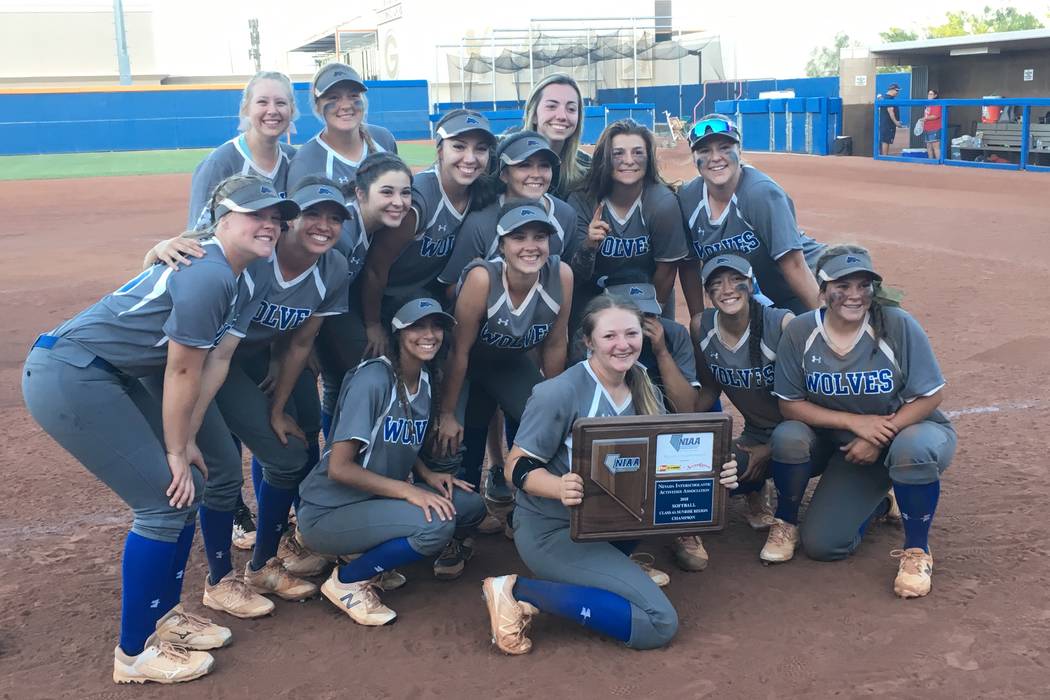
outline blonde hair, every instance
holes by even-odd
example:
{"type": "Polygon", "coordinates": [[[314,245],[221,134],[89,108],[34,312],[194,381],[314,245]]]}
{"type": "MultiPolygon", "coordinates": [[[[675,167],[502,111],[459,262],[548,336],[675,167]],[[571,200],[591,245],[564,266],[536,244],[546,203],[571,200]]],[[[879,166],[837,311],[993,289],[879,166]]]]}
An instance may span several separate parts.
{"type": "MultiPolygon", "coordinates": [[[[323,95],[319,96],[316,95],[316,86],[317,78],[333,64],[329,63],[320,67],[311,81],[311,109],[314,115],[322,123],[322,131],[328,130],[324,114],[318,110],[318,103],[323,95]]],[[[362,91],[360,98],[363,104],[361,121],[358,128],[361,136],[363,140],[367,145],[369,153],[375,153],[377,149],[374,141],[368,131],[365,125],[365,119],[368,113],[369,103],[366,93],[362,91]]]]}
{"type": "Polygon", "coordinates": [[[255,86],[261,80],[272,80],[281,84],[285,89],[292,108],[292,112],[289,120],[288,133],[295,133],[294,122],[300,116],[294,95],[294,89],[290,80],[284,73],[273,71],[259,71],[247,83],[242,93],[239,111],[240,120],[237,131],[245,132],[251,127],[247,115],[248,107],[252,98],[255,86]]]}
{"type": "MultiPolygon", "coordinates": [[[[636,415],[657,415],[665,413],[665,409],[651,380],[643,367],[637,361],[626,371],[625,382],[631,392],[632,402],[636,415]]],[[[629,300],[606,294],[600,294],[592,299],[585,308],[580,327],[585,338],[590,338],[596,328],[596,318],[599,313],[608,309],[622,309],[635,315],[641,327],[644,320],[644,315],[638,306],[629,300]]]]}
{"type": "Polygon", "coordinates": [[[576,129],[564,143],[560,156],[561,162],[558,182],[551,184],[550,191],[568,192],[575,188],[586,174],[577,162],[576,157],[584,127],[584,108],[582,94],[576,81],[569,75],[562,73],[554,73],[540,81],[535,87],[527,100],[524,118],[524,128],[538,131],[538,118],[537,113],[544,89],[551,85],[567,85],[575,90],[578,100],[578,121],[576,129]]]}

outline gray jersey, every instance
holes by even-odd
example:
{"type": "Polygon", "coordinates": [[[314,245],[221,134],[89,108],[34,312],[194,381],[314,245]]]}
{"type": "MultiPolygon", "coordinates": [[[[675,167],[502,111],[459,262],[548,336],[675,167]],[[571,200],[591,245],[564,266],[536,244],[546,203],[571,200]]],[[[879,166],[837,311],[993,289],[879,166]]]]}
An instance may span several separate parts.
{"type": "MultiPolygon", "coordinates": [[[[618,278],[652,281],[656,262],[675,262],[687,256],[686,237],[674,193],[665,184],[647,185],[642,194],[622,219],[614,213],[610,205],[603,200],[602,218],[610,227],[610,231],[598,249],[595,258],[593,277],[590,281],[600,287],[605,286],[605,278],[614,275],[618,278]]],[[[593,214],[593,207],[587,206],[579,195],[574,195],[571,200],[579,215],[589,222],[593,214]]]]}
{"type": "MultiPolygon", "coordinates": [[[[659,321],[663,327],[665,344],[676,365],[686,380],[694,387],[700,386],[696,373],[695,358],[688,329],[675,321],[659,317],[659,321]]],[[[652,350],[651,342],[647,337],[644,342],[637,362],[644,366],[652,382],[659,388],[663,389],[663,382],[655,355],[652,350]]]]}
{"type": "Polygon", "coordinates": [[[749,259],[762,292],[781,308],[800,308],[799,301],[780,271],[777,261],[792,250],[801,250],[812,269],[825,247],[800,231],[797,223],[793,201],[772,179],[751,166],[742,166],[739,184],[730,202],[717,220],[710,219],[706,185],[699,176],[679,190],[678,198],[682,214],[687,224],[691,258],[705,262],[719,252],[728,251],[737,253],[749,259]]]}
{"type": "Polygon", "coordinates": [[[224,179],[233,175],[255,175],[271,181],[282,198],[286,194],[290,162],[296,152],[295,148],[286,143],[278,142],[280,152],[275,169],[266,172],[253,162],[244,134],[242,134],[218,147],[197,166],[192,176],[188,223],[189,230],[206,230],[212,223],[208,209],[209,201],[215,187],[224,179]]]}
{"type": "Polygon", "coordinates": [[[341,185],[353,182],[361,162],[372,152],[387,152],[397,153],[396,143],[388,130],[374,125],[365,126],[377,147],[372,151],[365,141],[359,161],[354,161],[343,157],[316,135],[300,147],[292,160],[288,177],[288,185],[294,188],[303,177],[314,175],[323,175],[341,185]]]}
{"type": "Polygon", "coordinates": [[[385,356],[362,363],[344,380],[333,420],[331,436],[321,460],[301,484],[300,495],[303,500],[317,506],[337,507],[374,498],[374,494],[361,491],[337,482],[327,477],[332,444],[352,440],[362,443],[356,462],[371,472],[400,481],[407,480],[421,447],[430,416],[431,389],[429,376],[425,369],[421,373],[418,391],[413,395],[408,395],[409,411],[405,410],[398,398],[391,366],[385,356]]]}
{"type": "Polygon", "coordinates": [[[487,311],[475,345],[475,349],[498,350],[522,352],[542,343],[556,322],[563,298],[560,273],[560,258],[552,255],[540,271],[537,281],[517,308],[513,307],[506,285],[505,264],[502,260],[476,260],[469,264],[463,275],[464,280],[470,269],[481,267],[488,271],[490,287],[486,305],[487,311]]]}
{"type": "Polygon", "coordinates": [[[749,327],[734,346],[730,347],[723,340],[716,326],[717,314],[716,309],[705,309],[701,319],[698,349],[718,385],[744,417],[746,430],[756,437],[760,435],[767,441],[773,430],[782,420],[777,398],[773,395],[774,377],[777,356],[776,351],[781,340],[783,319],[790,311],[762,306],[763,330],[760,346],[761,357],[759,363],[752,362],[750,350],[751,332],[749,327]]]}
{"type": "MultiPolygon", "coordinates": [[[[617,406],[594,374],[586,360],[567,368],[562,374],[536,385],[526,405],[523,417],[513,443],[534,458],[547,464],[547,470],[559,478],[570,471],[572,448],[572,431],[575,421],[580,418],[636,415],[632,401],[629,397],[624,404],[617,406]]],[[[566,522],[569,518],[568,509],[557,500],[530,495],[520,488],[516,495],[517,507],[566,522]]]]}
{"type": "Polygon", "coordinates": [[[255,261],[247,268],[255,284],[256,292],[247,313],[243,314],[230,332],[244,338],[239,349],[251,351],[267,344],[278,334],[293,331],[304,323],[311,315],[326,316],[348,313],[349,283],[345,256],[336,250],[330,250],[314,264],[294,279],[284,280],[275,252],[270,258],[255,261]]]}
{"type": "Polygon", "coordinates": [[[348,280],[352,285],[363,268],[371,240],[369,234],[365,231],[360,210],[356,200],[346,203],[351,215],[343,223],[339,239],[333,249],[343,255],[347,263],[348,280]]]}
{"type": "Polygon", "coordinates": [[[236,276],[227,261],[219,241],[213,238],[202,241],[205,256],[177,273],[164,265],[154,265],[50,333],[76,343],[125,372],[135,376],[144,376],[166,365],[168,340],[195,348],[213,348],[236,323],[239,315],[247,309],[255,287],[249,275],[236,276]]]}
{"type": "MultiPolygon", "coordinates": [[[[945,383],[927,336],[916,320],[901,308],[883,308],[885,323],[885,338],[877,341],[869,323],[865,323],[852,349],[844,356],[838,356],[829,346],[823,324],[824,309],[808,312],[791,320],[777,349],[774,395],[787,400],[804,400],[832,410],[869,415],[888,415],[894,413],[904,404],[939,391],[945,383]]],[[[949,423],[938,409],[928,419],[940,423],[949,423]]]]}
{"type": "MultiPolygon", "coordinates": [[[[501,196],[499,200],[480,210],[471,212],[466,216],[458,234],[450,257],[438,280],[446,285],[455,283],[473,259],[494,259],[499,257],[497,227],[501,207],[506,198],[501,196]]],[[[574,248],[586,235],[587,223],[571,205],[546,193],[543,200],[555,230],[549,241],[549,254],[558,256],[565,260],[569,260],[574,248]]]]}
{"type": "Polygon", "coordinates": [[[385,295],[394,298],[403,298],[413,292],[427,287],[438,278],[452,253],[456,238],[467,212],[459,213],[444,193],[437,170],[430,169],[415,175],[412,186],[412,206],[417,218],[415,237],[395,260],[389,272],[385,295]]]}

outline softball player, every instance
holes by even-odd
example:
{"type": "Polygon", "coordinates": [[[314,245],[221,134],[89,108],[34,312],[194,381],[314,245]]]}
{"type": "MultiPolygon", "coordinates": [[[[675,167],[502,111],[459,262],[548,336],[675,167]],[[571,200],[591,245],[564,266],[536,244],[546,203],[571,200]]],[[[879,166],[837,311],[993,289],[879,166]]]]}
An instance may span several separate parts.
{"type": "Polygon", "coordinates": [[[384,128],[376,125],[367,125],[363,122],[367,112],[367,89],[358,73],[348,65],[333,61],[318,69],[311,84],[313,111],[324,126],[321,132],[299,148],[289,168],[289,184],[294,184],[307,175],[323,175],[343,185],[351,184],[362,161],[370,154],[384,151],[397,154],[397,146],[392,134],[384,128]]]}
{"type": "Polygon", "coordinates": [[[463,538],[485,515],[483,500],[464,481],[430,471],[417,457],[429,424],[440,366],[439,354],[446,331],[454,321],[434,299],[418,298],[403,305],[390,321],[394,332],[391,354],[362,363],[343,383],[330,440],[321,461],[300,487],[299,531],[306,544],[317,551],[340,556],[359,554],[351,562],[338,566],[322,586],[322,594],[359,624],[372,626],[392,623],[397,614],[382,603],[378,595],[381,573],[441,551],[452,538],[463,538]],[[414,471],[415,483],[407,481],[414,471]]]}
{"type": "Polygon", "coordinates": [[[359,363],[364,342],[364,323],[361,310],[359,274],[363,269],[376,231],[397,230],[411,210],[413,177],[409,168],[399,157],[390,153],[375,153],[364,160],[356,175],[353,198],[348,205],[350,216],[344,223],[336,249],[346,257],[351,287],[349,313],[327,318],[318,334],[316,347],[322,370],[323,384],[322,424],[327,435],[345,373],[359,363]]]}
{"type": "Polygon", "coordinates": [[[189,209],[188,228],[192,230],[206,230],[210,225],[210,198],[217,184],[230,175],[256,175],[271,181],[282,196],[287,188],[290,159],[295,155],[295,148],[279,139],[294,128],[293,123],[299,115],[291,82],[282,72],[260,71],[254,75],[243,90],[240,107],[240,134],[217,148],[197,166],[192,176],[189,209]]]}
{"type": "Polygon", "coordinates": [[[572,247],[586,235],[587,221],[568,203],[549,194],[553,170],[559,161],[557,156],[543,137],[532,131],[520,131],[503,138],[496,149],[496,174],[505,189],[498,199],[479,209],[472,211],[467,215],[459,232],[451,255],[438,280],[445,285],[455,285],[469,263],[476,258],[489,259],[496,257],[501,239],[497,234],[497,226],[503,205],[510,200],[537,200],[541,202],[554,229],[548,241],[549,255],[556,255],[565,260],[572,256],[572,247]]]}
{"type": "Polygon", "coordinates": [[[773,474],[779,497],[777,516],[761,555],[764,561],[788,561],[799,541],[810,558],[829,561],[846,558],[856,549],[871,519],[885,514],[892,506],[886,491],[891,487],[901,514],[905,540],[903,549],[890,553],[901,561],[893,590],[903,598],[924,596],[930,591],[933,563],[927,539],[939,496],[940,475],[950,463],[958,442],[954,429],[938,408],[943,399],[944,380],[926,334],[912,316],[897,307],[883,307],[876,296],[882,278],[876,273],[866,250],[857,246],[838,246],[828,249],[816,264],[824,309],[804,314],[790,322],[779,344],[774,386],[785,420],[772,432],[773,474]],[[809,479],[827,461],[812,500],[799,538],[798,507],[809,479]]]}
{"type": "Polygon", "coordinates": [[[744,418],[744,427],[734,446],[734,456],[741,470],[740,483],[736,495],[746,495],[748,507],[747,518],[750,526],[757,530],[769,529],[773,519],[763,493],[771,453],[770,442],[773,429],[782,421],[777,398],[772,394],[776,352],[783,330],[794,317],[790,311],[762,305],[754,297],[751,265],[744,257],[727,253],[712,257],[703,267],[701,276],[704,288],[714,307],[695,317],[691,325],[691,334],[697,349],[697,366],[704,388],[699,402],[701,410],[708,410],[708,405],[723,391],[744,418]]]}
{"type": "Polygon", "coordinates": [[[552,149],[559,159],[554,165],[552,195],[566,201],[571,192],[585,179],[592,163],[591,156],[579,148],[583,129],[583,101],[579,87],[574,78],[562,73],[556,73],[548,76],[536,84],[526,103],[523,128],[537,132],[547,139],[552,149]]]}
{"type": "MultiPolygon", "coordinates": [[[[583,494],[583,478],[569,472],[572,424],[580,417],[655,414],[664,412],[661,397],[636,362],[642,343],[642,313],[632,302],[604,294],[590,302],[582,321],[590,357],[536,386],[528,403],[505,469],[517,487],[513,537],[523,562],[543,581],[511,575],[484,579],[483,591],[488,607],[493,641],[504,654],[527,654],[532,642],[524,635],[531,616],[540,609],[572,620],[642,650],[666,645],[677,631],[678,621],[674,607],[646,571],[627,556],[634,543],[575,543],[569,537],[569,508],[580,504],[583,494]]],[[[721,473],[721,482],[729,488],[735,487],[736,465],[729,461],[721,473]]]]}
{"type": "MultiPolygon", "coordinates": [[[[606,128],[595,147],[593,163],[586,182],[569,200],[584,215],[591,215],[587,236],[577,248],[570,262],[576,279],[573,319],[577,318],[590,299],[601,292],[610,275],[626,276],[651,282],[657,290],[657,297],[669,318],[673,316],[673,289],[677,263],[686,257],[685,235],[674,195],[659,175],[652,132],[631,119],[614,122],[606,128]]],[[[570,321],[570,327],[575,329],[578,324],[570,321]]]]}
{"type": "MultiPolygon", "coordinates": [[[[514,432],[533,388],[543,377],[529,351],[537,347],[544,377],[552,378],[565,369],[568,315],[571,304],[572,276],[569,266],[547,252],[557,230],[540,200],[518,200],[505,203],[496,226],[499,258],[473,261],[464,271],[455,306],[456,324],[446,383],[442,398],[437,453],[447,455],[457,454],[461,443],[466,446],[461,465],[466,482],[479,484],[489,422],[497,406],[502,409],[514,432]],[[456,409],[465,400],[465,413],[456,409]]],[[[503,474],[490,472],[496,490],[505,485],[503,474]]]]}
{"type": "Polygon", "coordinates": [[[777,307],[798,313],[818,307],[818,288],[811,269],[824,247],[801,232],[797,224],[793,202],[781,187],[758,169],[741,163],[740,132],[732,121],[720,115],[708,115],[698,121],[689,132],[690,144],[699,176],[678,190],[678,198],[688,230],[689,258],[682,266],[680,277],[691,317],[701,312],[703,303],[699,272],[702,265],[717,253],[734,252],[750,260],[762,293],[777,307]]]}
{"type": "MultiPolygon", "coordinates": [[[[206,466],[196,445],[213,409],[207,408],[225,373],[220,354],[208,352],[220,342],[246,303],[238,278],[252,260],[270,255],[282,220],[293,217],[298,207],[280,198],[272,185],[264,180],[237,176],[223,181],[216,191],[215,238],[205,244],[205,257],[180,276],[161,266],[150,268],[84,311],[38,339],[25,362],[22,392],[31,415],[50,435],[132,508],[134,519],[123,552],[121,636],[114,653],[114,681],[174,683],[200,677],[211,669],[214,657],[203,651],[229,643],[231,631],[184,611],[180,605],[182,576],[194,535],[194,523],[206,466]],[[139,378],[163,371],[164,396],[160,402],[145,389],[139,378]]],[[[208,476],[224,482],[230,475],[212,473],[208,476]]]]}
{"type": "Polygon", "coordinates": [[[412,208],[398,228],[387,230],[374,241],[365,264],[361,289],[361,307],[366,338],[352,338],[350,343],[366,357],[384,355],[387,339],[384,323],[398,306],[399,300],[421,296],[443,297],[444,288],[436,281],[452,252],[457,233],[472,204],[475,183],[488,167],[489,156],[495,140],[487,120],[479,113],[467,110],[451,110],[436,125],[437,161],[433,168],[417,174],[412,181],[412,208]],[[367,341],[361,347],[359,340],[367,341]]]}

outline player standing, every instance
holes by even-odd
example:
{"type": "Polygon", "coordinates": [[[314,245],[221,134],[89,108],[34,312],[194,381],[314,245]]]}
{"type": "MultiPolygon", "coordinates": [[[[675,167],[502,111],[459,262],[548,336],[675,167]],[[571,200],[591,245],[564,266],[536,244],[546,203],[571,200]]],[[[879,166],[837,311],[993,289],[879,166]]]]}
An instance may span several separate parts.
{"type": "MultiPolygon", "coordinates": [[[[600,295],[587,306],[582,322],[590,357],[536,386],[529,400],[505,470],[517,487],[513,537],[522,560],[540,580],[511,575],[484,579],[483,590],[488,607],[493,642],[506,654],[525,654],[533,645],[525,633],[531,617],[540,610],[567,618],[642,650],[665,646],[677,632],[678,618],[674,607],[647,572],[627,555],[637,542],[572,542],[569,533],[569,508],[582,503],[583,478],[570,472],[569,440],[574,422],[582,417],[663,414],[663,402],[643,370],[635,364],[642,344],[642,314],[634,304],[619,297],[600,295]]],[[[731,489],[736,483],[736,465],[730,461],[721,472],[721,483],[731,489]]]]}
{"type": "Polygon", "coordinates": [[[940,474],[948,467],[957,446],[956,432],[939,409],[945,383],[926,334],[913,317],[900,308],[882,306],[876,295],[882,279],[875,271],[867,250],[857,246],[830,247],[816,264],[825,308],[798,316],[788,326],[778,347],[774,389],[786,420],[774,429],[772,471],[778,494],[777,516],[761,555],[766,562],[790,559],[799,540],[810,558],[827,561],[846,558],[857,548],[871,519],[885,515],[891,506],[886,490],[891,487],[900,510],[905,538],[904,548],[890,553],[901,560],[893,590],[902,598],[925,596],[931,589],[933,562],[927,542],[940,491],[940,474]],[[800,537],[797,512],[808,480],[826,460],[826,467],[812,499],[800,537]]]}
{"type": "Polygon", "coordinates": [[[733,121],[714,113],[697,121],[689,132],[690,145],[699,176],[679,189],[677,195],[687,227],[690,246],[689,258],[681,266],[681,284],[692,317],[704,308],[699,272],[703,264],[716,254],[732,252],[749,260],[762,293],[777,307],[798,313],[818,307],[818,289],[811,268],[824,246],[805,235],[798,229],[793,202],[780,186],[754,167],[742,164],[739,130],[733,121]]]}
{"type": "Polygon", "coordinates": [[[23,374],[23,395],[32,417],[58,442],[133,509],[134,520],[123,549],[121,639],[114,651],[114,681],[176,683],[205,675],[213,666],[213,656],[201,650],[223,646],[231,640],[229,630],[181,610],[182,575],[191,547],[206,466],[196,445],[197,430],[226,369],[210,350],[220,342],[246,300],[238,298],[239,277],[251,260],[271,255],[282,220],[293,217],[298,206],[280,198],[271,184],[261,179],[235,176],[223,181],[216,190],[215,237],[205,245],[205,257],[179,275],[162,266],[151,267],[74,318],[39,338],[27,358],[23,374]],[[162,371],[164,394],[160,402],[146,390],[138,378],[162,371]]]}
{"type": "Polygon", "coordinates": [[[570,193],[582,183],[591,167],[592,157],[579,147],[584,124],[582,96],[577,82],[571,77],[563,73],[553,73],[537,83],[526,102],[523,128],[537,132],[547,139],[553,151],[559,158],[554,172],[552,194],[562,200],[567,200],[570,193]]]}
{"type": "Polygon", "coordinates": [[[453,320],[434,299],[419,298],[402,305],[391,321],[394,335],[390,355],[363,362],[343,384],[330,438],[323,459],[302,484],[298,526],[305,542],[314,550],[337,556],[360,555],[337,567],[322,586],[322,594],[357,623],[372,626],[394,622],[397,614],[382,603],[376,591],[381,588],[381,573],[441,551],[453,537],[464,538],[485,516],[484,504],[468,483],[429,470],[418,457],[431,418],[433,397],[439,390],[441,363],[438,354],[453,320]],[[415,484],[407,481],[414,472],[415,484]]]}

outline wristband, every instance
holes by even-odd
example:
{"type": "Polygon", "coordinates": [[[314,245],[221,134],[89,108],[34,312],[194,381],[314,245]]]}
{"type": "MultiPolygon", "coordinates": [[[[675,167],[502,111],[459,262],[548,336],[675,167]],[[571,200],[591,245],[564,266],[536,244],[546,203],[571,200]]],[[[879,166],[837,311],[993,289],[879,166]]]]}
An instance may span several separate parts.
{"type": "Polygon", "coordinates": [[[512,482],[516,488],[524,490],[524,482],[528,474],[532,471],[538,469],[546,469],[546,465],[538,460],[528,456],[523,456],[516,461],[513,471],[512,482]]]}

